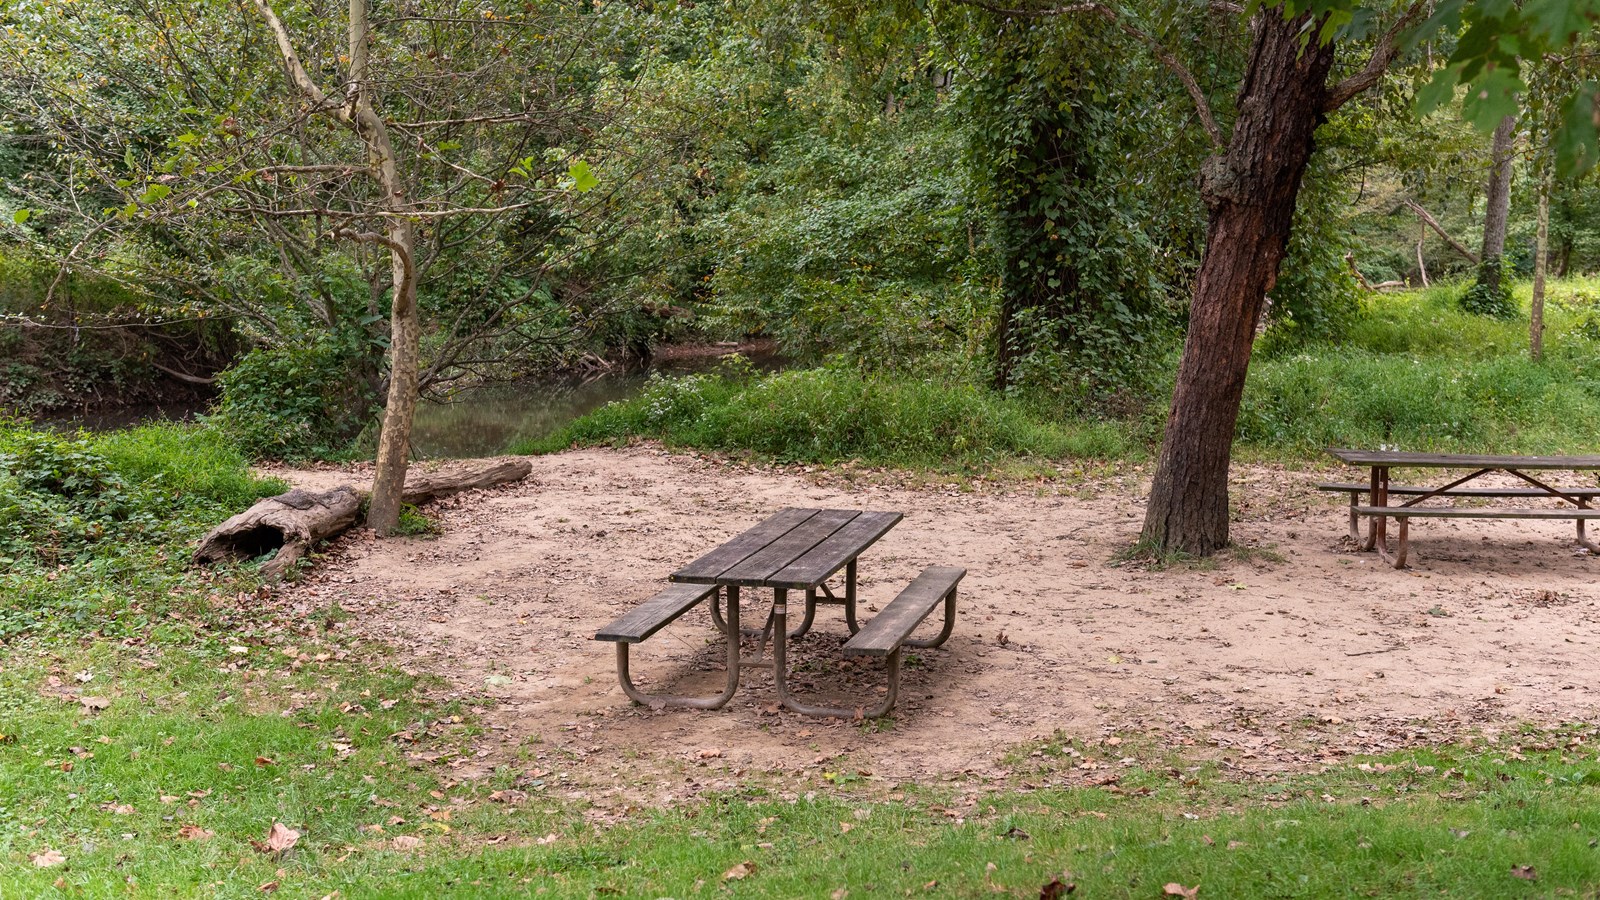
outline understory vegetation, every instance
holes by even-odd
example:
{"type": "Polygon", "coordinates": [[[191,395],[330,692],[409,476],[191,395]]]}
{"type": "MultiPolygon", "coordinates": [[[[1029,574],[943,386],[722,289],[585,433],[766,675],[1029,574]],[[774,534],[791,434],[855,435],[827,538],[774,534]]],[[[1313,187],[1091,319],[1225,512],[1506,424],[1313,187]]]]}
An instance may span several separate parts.
{"type": "Polygon", "coordinates": [[[215,430],[181,425],[152,425],[98,435],[58,433],[0,419],[0,639],[0,644],[24,633],[94,634],[110,638],[138,637],[156,624],[194,608],[213,576],[187,567],[193,543],[209,528],[260,497],[282,492],[284,484],[251,476],[244,455],[215,430]]]}
{"type": "MultiPolygon", "coordinates": [[[[1329,446],[1389,446],[1446,452],[1582,453],[1600,445],[1600,283],[1579,278],[1555,284],[1546,314],[1546,354],[1538,363],[1528,359],[1526,312],[1511,320],[1485,318],[1459,308],[1459,285],[1368,295],[1340,340],[1285,344],[1268,331],[1252,367],[1238,428],[1239,449],[1254,457],[1287,461],[1311,459],[1329,446]]],[[[710,374],[656,379],[639,397],[611,404],[545,439],[515,445],[515,452],[540,452],[647,437],[675,446],[753,453],[785,462],[830,463],[852,460],[867,464],[938,468],[980,466],[1013,460],[1144,459],[1151,453],[1164,423],[1159,404],[1123,417],[1066,412],[1048,398],[1022,391],[999,392],[963,379],[863,371],[842,360],[830,366],[760,375],[736,364],[710,374]]],[[[1523,282],[1514,289],[1525,310],[1528,286],[1523,282]]]]}

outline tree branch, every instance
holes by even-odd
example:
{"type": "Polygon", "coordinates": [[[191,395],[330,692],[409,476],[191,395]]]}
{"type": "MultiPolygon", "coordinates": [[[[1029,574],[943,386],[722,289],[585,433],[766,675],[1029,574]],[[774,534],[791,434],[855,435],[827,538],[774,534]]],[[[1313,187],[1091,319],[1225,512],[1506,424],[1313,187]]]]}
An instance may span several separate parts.
{"type": "Polygon", "coordinates": [[[1455,250],[1476,265],[1480,262],[1478,255],[1472,252],[1444,230],[1441,224],[1425,209],[1416,201],[1408,198],[1402,202],[1410,210],[1418,216],[1424,223],[1438,234],[1455,250]]]}
{"type": "Polygon", "coordinates": [[[1414,0],[1401,16],[1384,34],[1366,64],[1360,71],[1336,84],[1329,92],[1322,106],[1323,112],[1332,112],[1354,97],[1373,87],[1388,71],[1399,52],[1399,36],[1420,18],[1426,7],[1427,0],[1414,0]]]}

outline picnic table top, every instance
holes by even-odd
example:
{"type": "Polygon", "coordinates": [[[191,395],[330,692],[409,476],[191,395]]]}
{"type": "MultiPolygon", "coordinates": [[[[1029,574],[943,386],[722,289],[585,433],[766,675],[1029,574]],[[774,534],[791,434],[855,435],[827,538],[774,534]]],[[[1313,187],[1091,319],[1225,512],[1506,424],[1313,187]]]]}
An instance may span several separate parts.
{"type": "Polygon", "coordinates": [[[1346,463],[1359,466],[1388,467],[1534,469],[1558,469],[1575,470],[1600,469],[1600,455],[1566,456],[1535,456],[1448,454],[1396,451],[1375,451],[1329,447],[1326,452],[1346,463]]]}
{"type": "Polygon", "coordinates": [[[863,552],[904,518],[900,512],[796,508],[784,508],[759,524],[734,537],[670,575],[670,581],[677,582],[798,589],[813,589],[863,552]]]}

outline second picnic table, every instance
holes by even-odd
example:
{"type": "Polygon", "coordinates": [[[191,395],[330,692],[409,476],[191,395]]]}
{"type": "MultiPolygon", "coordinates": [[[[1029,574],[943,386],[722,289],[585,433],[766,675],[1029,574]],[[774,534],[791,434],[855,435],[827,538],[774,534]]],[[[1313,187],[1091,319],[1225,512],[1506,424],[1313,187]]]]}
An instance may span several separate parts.
{"type": "Polygon", "coordinates": [[[1600,547],[1586,537],[1585,521],[1600,517],[1600,512],[1589,505],[1600,493],[1600,486],[1558,486],[1527,473],[1550,471],[1600,471],[1600,456],[1541,456],[1446,454],[1384,450],[1374,451],[1331,447],[1327,452],[1349,465],[1369,467],[1368,483],[1320,483],[1321,490],[1340,491],[1350,494],[1350,534],[1361,550],[1375,550],[1396,569],[1405,567],[1410,517],[1540,519],[1575,520],[1578,543],[1593,553],[1600,553],[1600,547]],[[1433,498],[1553,498],[1572,507],[1511,508],[1507,507],[1444,507],[1420,505],[1433,498]],[[1437,487],[1394,485],[1389,481],[1392,468],[1463,469],[1473,470],[1437,487]],[[1464,487],[1470,482],[1497,471],[1509,474],[1525,483],[1521,486],[1464,487]],[[1398,526],[1396,548],[1392,554],[1387,545],[1387,520],[1394,517],[1398,526]],[[1360,534],[1359,521],[1364,517],[1370,521],[1365,538],[1360,534]],[[1399,495],[1411,498],[1396,506],[1389,501],[1399,495]],[[1358,503],[1362,492],[1368,494],[1368,504],[1358,503]]]}

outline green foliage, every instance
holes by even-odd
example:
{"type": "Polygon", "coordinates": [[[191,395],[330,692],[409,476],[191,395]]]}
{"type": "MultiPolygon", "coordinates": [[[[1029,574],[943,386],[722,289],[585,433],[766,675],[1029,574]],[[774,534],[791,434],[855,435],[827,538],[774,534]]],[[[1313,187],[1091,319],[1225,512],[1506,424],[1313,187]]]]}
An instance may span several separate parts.
{"type": "Polygon", "coordinates": [[[1520,323],[1466,313],[1457,306],[1458,286],[1441,285],[1427,291],[1378,295],[1341,347],[1312,346],[1294,354],[1253,363],[1238,426],[1238,439],[1253,452],[1312,454],[1327,446],[1396,446],[1409,450],[1533,453],[1593,452],[1600,429],[1600,368],[1594,362],[1599,343],[1587,333],[1594,308],[1583,291],[1570,283],[1554,285],[1547,313],[1546,358],[1538,364],[1526,359],[1527,329],[1520,323]]]}
{"type": "Polygon", "coordinates": [[[422,513],[412,504],[401,504],[398,523],[392,533],[403,536],[420,536],[434,534],[439,530],[435,523],[422,513]]]}
{"type": "Polygon", "coordinates": [[[282,484],[252,478],[243,457],[211,429],[172,425],[148,426],[101,436],[40,431],[16,421],[0,421],[0,593],[11,599],[0,612],[0,639],[44,624],[116,627],[155,613],[169,601],[167,590],[193,580],[185,568],[187,545],[206,528],[259,498],[282,490],[282,484]]]}
{"type": "Polygon", "coordinates": [[[672,445],[752,452],[780,461],[827,463],[855,460],[866,464],[937,468],[987,465],[1011,459],[1110,458],[1136,453],[1117,427],[1101,423],[1057,424],[1038,417],[1024,404],[970,384],[862,374],[842,366],[792,371],[752,379],[714,374],[656,379],[640,397],[608,405],[537,445],[515,448],[512,452],[547,452],[572,446],[627,440],[635,436],[658,438],[672,445]]]}
{"type": "Polygon", "coordinates": [[[1152,113],[1173,100],[1148,80],[1152,61],[1120,31],[1096,19],[1068,17],[1046,23],[974,13],[952,53],[963,65],[955,87],[960,107],[973,122],[966,163],[990,214],[990,239],[1000,272],[1001,294],[993,346],[999,385],[1046,396],[1062,410],[1122,410],[1147,398],[1152,361],[1176,343],[1203,216],[1192,187],[1177,182],[1197,171],[1205,149],[1200,136],[1152,113]],[[1068,49],[1093,43],[1106,51],[1084,55],[1068,49]]]}
{"type": "Polygon", "coordinates": [[[1476,315],[1505,320],[1519,318],[1520,312],[1512,297],[1510,279],[1515,274],[1513,264],[1508,258],[1501,256],[1484,260],[1480,266],[1476,282],[1462,294],[1458,304],[1463,311],[1476,315]]]}
{"type": "Polygon", "coordinates": [[[244,452],[256,458],[293,459],[332,455],[359,433],[370,419],[375,393],[361,367],[369,361],[358,342],[321,339],[305,345],[262,348],[251,351],[220,377],[221,397],[210,421],[244,452]]]}

